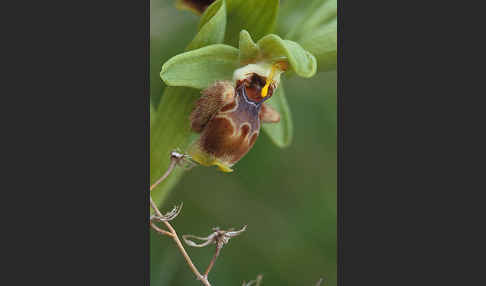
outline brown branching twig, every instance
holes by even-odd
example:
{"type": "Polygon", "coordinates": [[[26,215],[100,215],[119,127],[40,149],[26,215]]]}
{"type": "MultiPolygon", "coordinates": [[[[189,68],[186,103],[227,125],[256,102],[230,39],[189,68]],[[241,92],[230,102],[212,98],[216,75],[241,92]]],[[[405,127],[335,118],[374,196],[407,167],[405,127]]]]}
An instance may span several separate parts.
{"type": "MultiPolygon", "coordinates": [[[[193,272],[198,280],[200,280],[203,285],[207,286],[211,286],[211,285],[205,276],[201,275],[184,248],[175,230],[169,222],[171,220],[164,217],[152,216],[150,223],[151,228],[161,234],[166,235],[172,238],[176,244],[179,250],[183,256],[192,272],[193,272]],[[169,230],[168,231],[161,229],[154,224],[155,221],[159,221],[164,223],[169,230]]],[[[172,220],[180,211],[180,207],[176,210],[176,215],[171,218],[172,220]]]]}
{"type": "MultiPolygon", "coordinates": [[[[201,275],[184,248],[175,230],[172,226],[169,221],[175,218],[179,213],[182,206],[176,207],[171,211],[163,216],[150,195],[150,202],[151,206],[155,213],[155,215],[151,217],[150,222],[150,227],[162,235],[166,235],[172,238],[186,261],[186,262],[191,270],[195,275],[198,280],[200,280],[203,285],[207,286],[211,286],[207,278],[201,275]],[[169,231],[161,229],[155,225],[155,221],[161,222],[165,224],[169,231]]],[[[176,165],[180,163],[184,159],[188,156],[177,152],[173,151],[170,156],[171,161],[168,169],[161,178],[154,183],[150,188],[150,192],[151,191],[167,178],[170,173],[172,172],[176,165]]]]}
{"type": "Polygon", "coordinates": [[[210,286],[210,284],[204,276],[200,274],[194,264],[185,250],[175,230],[172,226],[169,221],[175,218],[179,213],[182,207],[182,203],[178,208],[177,206],[171,211],[165,215],[161,215],[157,208],[156,213],[160,214],[158,215],[152,216],[150,222],[150,227],[159,233],[171,237],[174,241],[185,259],[188,265],[193,272],[200,281],[206,286],[210,286]],[[163,222],[169,231],[164,230],[156,226],[154,222],[163,222]]]}
{"type": "MultiPolygon", "coordinates": [[[[246,224],[240,231],[234,231],[231,229],[227,231],[221,230],[218,228],[213,228],[213,233],[206,237],[199,237],[191,235],[183,235],[183,238],[188,245],[196,247],[203,247],[213,243],[216,244],[216,250],[214,255],[203,276],[194,264],[184,248],[175,230],[170,223],[170,221],[177,217],[181,210],[182,204],[178,207],[176,206],[169,212],[163,215],[158,208],[150,195],[150,204],[155,213],[150,219],[150,227],[160,234],[165,235],[172,238],[178,247],[190,269],[201,283],[206,286],[212,286],[208,280],[208,275],[212,268],[223,246],[228,243],[230,238],[237,236],[246,230],[246,224]],[[154,222],[163,222],[169,231],[159,228],[154,222]],[[186,239],[190,237],[204,241],[203,243],[198,244],[186,239]]],[[[150,188],[150,192],[167,178],[174,169],[176,165],[181,165],[182,162],[190,156],[173,151],[170,156],[171,161],[168,169],[161,178],[154,183],[150,188]]],[[[189,166],[185,168],[190,168],[195,165],[189,166]]]]}

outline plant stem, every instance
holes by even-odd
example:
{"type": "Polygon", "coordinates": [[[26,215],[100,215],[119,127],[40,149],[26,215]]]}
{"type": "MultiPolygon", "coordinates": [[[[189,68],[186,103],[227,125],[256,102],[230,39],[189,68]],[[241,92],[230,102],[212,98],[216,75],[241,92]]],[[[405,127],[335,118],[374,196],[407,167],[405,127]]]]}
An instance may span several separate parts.
{"type": "Polygon", "coordinates": [[[218,244],[216,247],[216,251],[204,275],[207,279],[209,273],[211,270],[216,260],[219,255],[220,251],[222,247],[221,248],[218,244]]]}
{"type": "Polygon", "coordinates": [[[166,236],[172,237],[173,235],[173,234],[157,227],[156,225],[151,222],[150,223],[150,227],[156,231],[164,235],[168,235],[166,236]]]}
{"type": "Polygon", "coordinates": [[[151,191],[167,178],[169,174],[173,171],[174,168],[177,163],[177,161],[175,158],[171,157],[171,161],[169,166],[167,170],[161,178],[156,181],[152,186],[151,184],[150,191],[151,191]]]}

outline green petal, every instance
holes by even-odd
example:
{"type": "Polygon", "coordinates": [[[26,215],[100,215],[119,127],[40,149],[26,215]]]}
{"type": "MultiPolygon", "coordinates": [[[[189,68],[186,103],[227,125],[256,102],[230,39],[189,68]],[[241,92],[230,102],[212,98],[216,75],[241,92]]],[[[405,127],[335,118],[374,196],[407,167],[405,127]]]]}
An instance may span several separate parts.
{"type": "Polygon", "coordinates": [[[209,45],[214,44],[222,43],[224,39],[225,32],[226,26],[226,5],[224,0],[215,2],[206,10],[201,19],[200,24],[197,35],[195,37],[191,42],[186,49],[186,51],[193,50],[209,45]]]}
{"type": "Polygon", "coordinates": [[[276,35],[270,34],[259,40],[257,44],[261,51],[264,58],[271,60],[275,60],[284,59],[288,61],[290,65],[290,69],[294,71],[298,76],[306,78],[312,77],[316,72],[317,65],[315,57],[310,53],[303,49],[298,43],[288,40],[283,40],[276,35]]]}
{"type": "Polygon", "coordinates": [[[227,28],[224,42],[235,47],[238,45],[239,34],[241,30],[246,30],[257,40],[273,31],[275,26],[279,4],[279,0],[268,0],[264,1],[260,0],[227,0],[227,18],[228,16],[227,28]]]}
{"type": "Polygon", "coordinates": [[[199,89],[204,89],[218,80],[231,80],[233,72],[239,65],[239,56],[238,49],[233,47],[221,44],[217,44],[201,48],[196,50],[183,53],[176,56],[167,61],[163,66],[160,75],[163,81],[170,86],[182,86],[191,87],[199,89]]]}
{"type": "Polygon", "coordinates": [[[284,88],[281,82],[276,92],[269,101],[265,102],[280,113],[280,122],[276,123],[263,123],[263,129],[270,138],[278,147],[283,148],[289,146],[291,143],[293,135],[293,125],[290,110],[287,101],[285,97],[284,88]]]}
{"type": "Polygon", "coordinates": [[[243,66],[249,63],[251,63],[256,62],[260,54],[260,52],[259,47],[255,44],[247,30],[243,30],[240,32],[239,45],[239,55],[240,65],[243,66]]]}

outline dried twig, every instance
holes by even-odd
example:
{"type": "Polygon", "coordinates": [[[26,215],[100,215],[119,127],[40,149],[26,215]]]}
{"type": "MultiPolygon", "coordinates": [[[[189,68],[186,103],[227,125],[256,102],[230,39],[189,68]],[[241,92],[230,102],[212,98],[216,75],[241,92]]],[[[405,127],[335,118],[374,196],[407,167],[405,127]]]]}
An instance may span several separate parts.
{"type": "Polygon", "coordinates": [[[161,222],[166,221],[170,221],[177,217],[180,212],[180,211],[182,208],[183,205],[182,202],[180,206],[174,206],[174,208],[169,212],[164,215],[155,215],[151,216],[151,220],[153,220],[161,222]]]}
{"type": "MultiPolygon", "coordinates": [[[[173,220],[180,212],[182,206],[176,207],[165,215],[162,214],[158,208],[150,195],[150,204],[156,214],[150,218],[150,227],[162,235],[166,235],[172,238],[176,244],[183,256],[191,270],[202,284],[206,286],[211,286],[211,285],[205,276],[201,275],[184,248],[175,230],[172,226],[169,221],[173,220]],[[161,222],[165,224],[169,231],[163,230],[156,226],[154,222],[161,222]]],[[[187,155],[183,154],[173,151],[171,154],[171,161],[168,169],[161,178],[154,183],[150,188],[150,192],[168,177],[168,176],[173,170],[176,165],[181,163],[184,159],[189,158],[187,155]]]]}
{"type": "MultiPolygon", "coordinates": [[[[151,217],[150,225],[152,229],[153,229],[159,233],[171,237],[174,241],[185,259],[192,272],[194,273],[198,280],[201,280],[202,284],[206,286],[210,286],[210,284],[206,277],[200,274],[200,273],[190,258],[183,246],[175,230],[172,226],[169,221],[175,218],[179,213],[181,209],[182,205],[175,208],[164,216],[162,215],[156,215],[151,217]],[[163,222],[169,231],[161,229],[155,225],[156,220],[158,222],[163,222]]],[[[157,212],[160,213],[160,211],[157,212]]]]}
{"type": "Polygon", "coordinates": [[[242,229],[238,231],[234,231],[231,229],[227,231],[221,230],[217,227],[213,229],[213,233],[212,233],[206,237],[201,237],[193,235],[183,235],[182,237],[187,245],[194,247],[204,247],[211,244],[216,244],[216,249],[212,259],[206,270],[204,275],[206,278],[214,265],[215,262],[220,253],[223,246],[228,243],[231,238],[237,236],[246,230],[246,224],[242,229]],[[197,239],[203,241],[202,243],[197,243],[188,239],[190,238],[197,239]]]}
{"type": "Polygon", "coordinates": [[[170,159],[171,161],[167,170],[161,178],[156,181],[152,186],[151,184],[150,191],[151,191],[155,188],[168,177],[173,170],[176,165],[179,165],[187,169],[189,169],[195,166],[189,159],[191,158],[189,155],[180,153],[176,151],[172,151],[170,155],[170,159]],[[185,162],[189,166],[185,166],[181,164],[185,162]]]}
{"type": "MultiPolygon", "coordinates": [[[[231,229],[227,231],[217,228],[213,228],[213,233],[206,237],[200,237],[192,235],[183,235],[183,239],[189,246],[198,247],[203,247],[212,244],[216,244],[216,251],[205,272],[204,275],[201,274],[192,261],[183,246],[175,230],[170,223],[181,211],[182,205],[176,206],[169,212],[163,215],[158,208],[150,195],[150,203],[155,213],[150,219],[150,227],[159,233],[170,237],[174,240],[180,251],[184,257],[188,265],[199,281],[200,280],[204,286],[210,286],[208,279],[208,275],[212,268],[223,246],[228,243],[231,238],[240,234],[246,230],[246,224],[240,231],[234,231],[231,229]],[[165,224],[169,231],[159,228],[154,222],[161,222],[165,224]],[[188,239],[188,238],[192,238],[204,241],[203,243],[198,244],[188,239]]],[[[154,183],[150,188],[150,192],[167,178],[174,169],[176,165],[178,165],[184,168],[192,168],[191,161],[187,160],[190,156],[173,151],[170,158],[171,160],[168,169],[161,178],[154,183]],[[185,165],[181,164],[184,162],[188,163],[185,165]]]]}
{"type": "Polygon", "coordinates": [[[174,236],[173,235],[173,234],[169,232],[162,229],[161,229],[154,224],[153,224],[151,220],[150,225],[150,227],[161,234],[166,235],[170,237],[174,236]]]}

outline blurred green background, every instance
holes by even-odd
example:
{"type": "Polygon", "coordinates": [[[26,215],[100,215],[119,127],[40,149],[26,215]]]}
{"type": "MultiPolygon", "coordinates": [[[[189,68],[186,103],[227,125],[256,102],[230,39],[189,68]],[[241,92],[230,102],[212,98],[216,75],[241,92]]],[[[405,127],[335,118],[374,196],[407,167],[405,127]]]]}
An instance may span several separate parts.
{"type": "MultiPolygon", "coordinates": [[[[337,107],[336,72],[317,73],[312,79],[284,78],[284,84],[294,123],[294,139],[291,146],[285,149],[278,149],[262,132],[254,147],[234,168],[235,172],[227,174],[220,172],[215,168],[197,167],[189,171],[171,192],[161,209],[167,211],[180,202],[184,202],[183,211],[172,223],[179,234],[209,235],[215,225],[225,229],[233,227],[238,229],[247,224],[248,230],[224,247],[209,277],[212,285],[241,285],[242,281],[255,279],[258,274],[263,274],[263,285],[313,285],[323,276],[327,282],[322,285],[336,285],[337,255],[337,107]]],[[[199,17],[188,11],[176,10],[173,0],[151,0],[150,63],[151,104],[158,105],[164,86],[159,76],[161,65],[171,57],[183,51],[195,34],[199,17]]],[[[172,241],[150,231],[150,278],[152,286],[173,285],[199,285],[172,241]]],[[[207,248],[185,248],[200,271],[204,271],[214,252],[214,246],[207,248]]]]}

